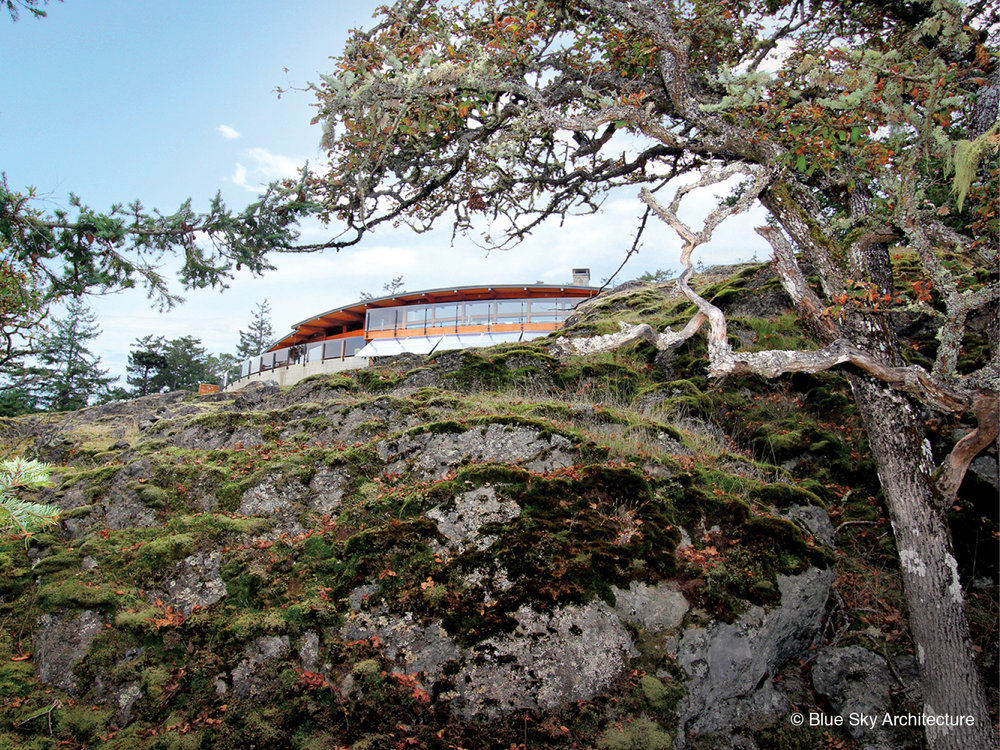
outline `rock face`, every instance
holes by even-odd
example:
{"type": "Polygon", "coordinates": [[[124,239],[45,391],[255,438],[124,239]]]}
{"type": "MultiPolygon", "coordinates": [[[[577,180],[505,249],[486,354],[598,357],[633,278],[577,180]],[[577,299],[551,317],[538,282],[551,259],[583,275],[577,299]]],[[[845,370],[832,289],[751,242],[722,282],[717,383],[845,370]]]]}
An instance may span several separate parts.
{"type": "Polygon", "coordinates": [[[268,662],[286,657],[290,651],[290,644],[288,636],[261,636],[245,647],[244,657],[231,672],[232,690],[235,697],[244,698],[256,695],[265,688],[266,684],[259,677],[259,673],[262,667],[268,662]]]}
{"type": "Polygon", "coordinates": [[[46,614],[40,619],[34,638],[34,655],[38,668],[39,680],[57,686],[71,693],[77,692],[79,688],[73,668],[86,654],[94,639],[101,630],[103,621],[96,611],[87,610],[75,615],[62,615],[46,614]]]}
{"type": "Polygon", "coordinates": [[[861,647],[851,646],[839,648],[825,648],[819,651],[812,669],[812,681],[817,692],[827,698],[834,711],[844,718],[850,734],[867,750],[889,750],[910,746],[904,734],[894,727],[884,725],[881,720],[884,715],[892,712],[892,690],[907,687],[900,685],[884,657],[861,647]],[[878,720],[875,726],[850,720],[851,715],[860,715],[878,720]]]}
{"type": "Polygon", "coordinates": [[[788,702],[774,687],[770,679],[787,661],[802,654],[815,642],[834,575],[834,570],[813,569],[797,576],[778,576],[781,605],[770,611],[755,605],[734,624],[714,623],[706,627],[686,630],[680,642],[678,662],[688,676],[688,692],[678,707],[679,739],[691,735],[731,736],[738,727],[761,726],[775,722],[789,712],[788,702]]]}
{"type": "Polygon", "coordinates": [[[222,556],[219,551],[201,552],[186,558],[175,565],[164,581],[163,601],[184,615],[189,615],[195,607],[208,607],[226,596],[227,590],[219,572],[222,556]]]}
{"type": "Polygon", "coordinates": [[[348,623],[341,634],[351,640],[378,637],[385,645],[387,654],[404,673],[420,673],[427,688],[451,703],[454,711],[467,718],[497,718],[518,709],[553,709],[571,701],[589,699],[610,685],[626,668],[630,659],[638,655],[631,638],[614,611],[601,601],[578,607],[564,607],[546,614],[524,607],[516,612],[517,627],[511,635],[488,639],[470,649],[457,646],[439,624],[419,625],[410,613],[399,616],[383,613],[362,613],[348,623]]]}
{"type": "Polygon", "coordinates": [[[495,536],[480,534],[482,527],[490,523],[501,523],[518,517],[522,511],[516,502],[497,498],[495,488],[488,486],[458,496],[448,508],[434,508],[427,512],[427,517],[435,521],[439,530],[447,539],[446,547],[451,551],[460,553],[471,547],[480,550],[485,550],[496,540],[495,536]]]}
{"type": "Polygon", "coordinates": [[[627,590],[611,587],[616,599],[615,609],[621,619],[636,628],[651,631],[675,630],[681,623],[690,606],[683,594],[670,585],[663,583],[653,586],[642,582],[634,581],[627,590]]]}
{"type": "Polygon", "coordinates": [[[571,442],[557,433],[545,437],[537,431],[528,427],[499,424],[490,424],[463,432],[425,433],[403,436],[395,440],[379,443],[376,448],[380,458],[387,463],[385,474],[397,474],[408,470],[426,478],[439,478],[462,463],[500,461],[520,463],[530,471],[548,471],[573,465],[571,442]]]}

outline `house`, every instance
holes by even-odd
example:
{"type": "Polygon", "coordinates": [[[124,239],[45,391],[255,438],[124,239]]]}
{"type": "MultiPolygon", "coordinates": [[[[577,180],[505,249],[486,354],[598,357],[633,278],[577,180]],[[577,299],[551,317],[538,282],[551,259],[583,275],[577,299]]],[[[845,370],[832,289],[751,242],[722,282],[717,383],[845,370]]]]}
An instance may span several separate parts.
{"type": "Polygon", "coordinates": [[[574,269],[572,285],[540,284],[458,286],[404,293],[360,301],[310,317],[293,326],[293,330],[260,355],[243,362],[240,377],[228,384],[228,389],[238,389],[251,382],[269,380],[287,386],[311,375],[368,367],[373,358],[409,353],[428,354],[438,351],[492,346],[497,344],[529,340],[556,331],[579,303],[595,295],[598,290],[589,285],[589,269],[574,269]]]}

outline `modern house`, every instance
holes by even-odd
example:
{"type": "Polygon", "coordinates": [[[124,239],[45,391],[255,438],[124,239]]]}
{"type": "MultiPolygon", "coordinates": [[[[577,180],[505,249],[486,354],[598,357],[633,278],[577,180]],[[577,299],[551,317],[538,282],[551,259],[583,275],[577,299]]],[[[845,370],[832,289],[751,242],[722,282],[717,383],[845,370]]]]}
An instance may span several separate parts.
{"type": "Polygon", "coordinates": [[[253,381],[273,381],[280,385],[289,385],[311,375],[367,367],[373,358],[409,353],[428,354],[438,351],[492,346],[496,344],[530,340],[558,329],[579,303],[595,295],[598,290],[589,285],[589,269],[574,269],[571,285],[535,284],[462,286],[402,293],[375,299],[367,299],[313,316],[294,325],[293,330],[260,355],[243,362],[240,377],[228,384],[228,389],[238,389],[253,381]]]}

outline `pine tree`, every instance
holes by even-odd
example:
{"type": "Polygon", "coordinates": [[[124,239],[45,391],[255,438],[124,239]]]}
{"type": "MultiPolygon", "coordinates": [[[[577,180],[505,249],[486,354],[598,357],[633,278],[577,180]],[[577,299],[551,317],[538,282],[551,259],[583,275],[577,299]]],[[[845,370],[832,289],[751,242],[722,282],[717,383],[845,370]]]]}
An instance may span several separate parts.
{"type": "Polygon", "coordinates": [[[179,390],[196,390],[199,382],[207,381],[210,377],[207,365],[207,353],[200,340],[192,336],[185,336],[170,340],[165,343],[162,352],[167,364],[154,381],[156,392],[163,389],[170,391],[179,390]]]}
{"type": "Polygon", "coordinates": [[[270,307],[266,298],[254,308],[251,322],[247,331],[239,331],[239,342],[236,352],[237,359],[242,360],[259,355],[271,345],[274,336],[270,321],[270,307]]]}
{"type": "Polygon", "coordinates": [[[128,385],[132,387],[131,396],[143,396],[158,392],[162,386],[164,377],[163,373],[168,364],[167,359],[164,354],[166,343],[165,339],[160,336],[147,335],[141,338],[136,339],[130,352],[126,369],[128,385]]]}
{"type": "Polygon", "coordinates": [[[72,299],[67,308],[66,317],[53,321],[50,331],[41,337],[38,355],[38,367],[32,368],[35,379],[39,404],[50,411],[64,411],[78,409],[87,405],[92,397],[100,395],[117,377],[108,377],[108,370],[99,368],[100,358],[88,349],[88,343],[101,334],[96,317],[80,299],[72,299]]]}

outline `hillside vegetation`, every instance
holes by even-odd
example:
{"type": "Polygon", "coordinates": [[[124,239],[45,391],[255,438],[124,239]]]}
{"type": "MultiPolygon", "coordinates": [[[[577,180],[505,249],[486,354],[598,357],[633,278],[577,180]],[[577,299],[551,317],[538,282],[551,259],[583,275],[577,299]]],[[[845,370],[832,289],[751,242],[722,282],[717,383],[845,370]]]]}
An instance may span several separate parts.
{"type": "MultiPolygon", "coordinates": [[[[558,359],[544,338],[527,344],[390,360],[373,369],[311,378],[285,390],[266,385],[207,397],[178,392],[0,423],[6,451],[53,463],[53,484],[33,498],[64,509],[58,529],[0,544],[0,747],[177,748],[600,747],[611,748],[720,747],[738,740],[761,748],[920,747],[921,735],[900,730],[868,734],[790,726],[790,711],[902,711],[921,705],[896,555],[872,459],[845,381],[837,373],[709,381],[704,374],[705,341],[698,336],[671,353],[637,343],[613,353],[558,359]]],[[[951,516],[983,674],[997,669],[995,448],[974,465],[951,516]]],[[[748,349],[810,346],[767,265],[709,270],[697,280],[702,294],[729,313],[733,343],[748,349]]],[[[651,323],[655,328],[686,322],[693,308],[661,287],[632,284],[584,305],[560,336],[613,332],[619,321],[651,323]]],[[[914,358],[926,357],[932,347],[917,318],[907,323],[914,358]]],[[[936,424],[939,454],[955,442],[962,425],[936,424]]],[[[970,338],[965,354],[970,364],[984,356],[986,341],[970,338]]]]}

